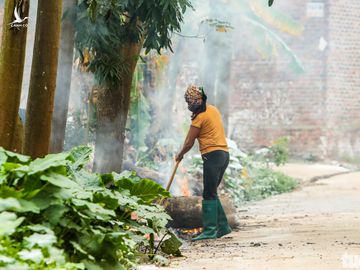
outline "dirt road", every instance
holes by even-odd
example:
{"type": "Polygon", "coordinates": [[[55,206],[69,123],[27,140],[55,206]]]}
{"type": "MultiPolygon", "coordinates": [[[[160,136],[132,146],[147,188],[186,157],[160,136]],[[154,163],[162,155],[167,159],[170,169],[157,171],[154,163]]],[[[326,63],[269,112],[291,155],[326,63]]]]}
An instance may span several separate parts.
{"type": "MultiPolygon", "coordinates": [[[[172,260],[171,269],[197,269],[205,270],[220,269],[225,270],[232,269],[236,270],[245,269],[296,269],[302,270],[315,269],[360,269],[360,173],[351,173],[333,177],[304,185],[294,192],[280,195],[255,203],[250,204],[242,208],[239,214],[241,225],[240,230],[222,239],[203,242],[185,243],[182,251],[186,257],[172,260]]],[[[306,170],[303,179],[313,177],[310,167],[290,167],[291,174],[296,177],[297,172],[306,170]]],[[[330,167],[324,170],[323,174],[340,172],[341,169],[330,167]]],[[[285,172],[289,170],[284,167],[285,172]]]]}

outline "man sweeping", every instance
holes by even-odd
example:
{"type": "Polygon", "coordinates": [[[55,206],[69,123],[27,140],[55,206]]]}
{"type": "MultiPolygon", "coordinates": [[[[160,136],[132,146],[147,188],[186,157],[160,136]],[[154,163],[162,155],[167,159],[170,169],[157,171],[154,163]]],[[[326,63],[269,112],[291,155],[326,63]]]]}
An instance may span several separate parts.
{"type": "Polygon", "coordinates": [[[202,87],[198,87],[194,85],[190,85],[185,94],[185,100],[188,105],[188,109],[192,112],[191,121],[191,125],[183,146],[176,158],[177,162],[181,161],[183,157],[192,147],[196,138],[198,140],[203,161],[203,186],[204,184],[202,207],[203,231],[199,236],[193,238],[193,241],[218,238],[230,233],[231,230],[228,224],[227,218],[217,194],[217,189],[221,181],[225,171],[229,163],[229,153],[222,121],[220,113],[216,107],[206,103],[207,98],[202,87]]]}

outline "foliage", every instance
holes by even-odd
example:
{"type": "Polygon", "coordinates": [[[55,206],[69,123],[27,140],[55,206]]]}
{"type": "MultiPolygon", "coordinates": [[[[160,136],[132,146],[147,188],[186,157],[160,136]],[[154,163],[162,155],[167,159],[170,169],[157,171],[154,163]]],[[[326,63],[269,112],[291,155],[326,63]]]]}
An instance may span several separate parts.
{"type": "Polygon", "coordinates": [[[273,195],[291,191],[297,186],[297,182],[292,178],[281,173],[273,171],[269,167],[270,163],[274,163],[278,165],[283,164],[288,160],[288,153],[287,146],[288,142],[287,138],[279,138],[270,148],[263,148],[253,153],[247,154],[238,149],[235,142],[229,141],[231,160],[227,171],[224,177],[224,190],[230,193],[236,202],[239,204],[245,201],[261,199],[273,195]]]}
{"type": "MultiPolygon", "coordinates": [[[[141,179],[131,172],[104,174],[93,174],[84,169],[92,149],[85,147],[79,147],[65,153],[53,154],[40,159],[32,160],[28,157],[0,149],[0,251],[1,249],[0,266],[9,269],[131,269],[142,256],[139,250],[149,250],[153,257],[155,235],[169,235],[165,226],[170,218],[161,206],[151,203],[156,199],[171,196],[168,192],[150,179],[141,179]]],[[[161,244],[161,250],[170,254],[174,253],[174,247],[180,247],[171,234],[174,244],[170,248],[168,242],[161,244]]]]}
{"type": "Polygon", "coordinates": [[[277,166],[285,164],[288,161],[289,157],[289,152],[288,147],[289,139],[286,137],[282,137],[274,141],[273,145],[270,147],[270,151],[273,157],[274,162],[277,166]]]}
{"type": "Polygon", "coordinates": [[[82,62],[87,65],[90,71],[95,73],[96,78],[100,84],[105,83],[116,84],[122,79],[120,74],[124,74],[125,68],[123,57],[119,52],[121,46],[130,43],[137,43],[143,41],[143,46],[148,53],[152,48],[159,52],[163,48],[169,48],[171,51],[171,36],[173,32],[180,31],[180,24],[183,20],[183,15],[187,8],[191,7],[189,0],[170,0],[146,1],[142,0],[128,1],[98,0],[80,0],[77,8],[76,31],[76,46],[79,51],[82,62]]]}
{"type": "MultiPolygon", "coordinates": [[[[244,153],[239,149],[234,141],[228,140],[230,151],[230,162],[224,176],[224,183],[222,192],[230,193],[236,205],[240,205],[247,201],[262,199],[272,195],[288,192],[297,187],[297,183],[294,179],[279,172],[276,172],[269,168],[270,163],[284,164],[287,161],[288,155],[286,138],[281,138],[276,140],[274,145],[268,148],[264,148],[249,154],[244,153]]],[[[200,155],[192,160],[191,172],[197,175],[202,175],[202,160],[200,155]]]]}
{"type": "Polygon", "coordinates": [[[297,182],[294,179],[279,172],[272,171],[271,169],[265,168],[252,168],[246,176],[243,181],[242,185],[243,189],[242,196],[244,201],[257,200],[262,199],[270,196],[286,192],[292,191],[297,186],[297,182]]]}

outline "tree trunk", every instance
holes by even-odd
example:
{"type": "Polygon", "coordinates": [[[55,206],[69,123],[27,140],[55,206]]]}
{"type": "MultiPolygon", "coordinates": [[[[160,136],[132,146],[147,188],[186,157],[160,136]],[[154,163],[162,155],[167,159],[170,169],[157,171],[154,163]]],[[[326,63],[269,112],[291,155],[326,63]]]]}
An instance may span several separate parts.
{"type": "Polygon", "coordinates": [[[75,12],[73,11],[76,7],[76,0],[63,0],[63,18],[61,26],[61,32],[60,47],[57,79],[56,84],[54,111],[52,119],[50,153],[58,153],[63,151],[67,118],[68,108],[70,93],[74,52],[74,41],[75,37],[74,18],[75,12]]]}
{"type": "Polygon", "coordinates": [[[112,172],[120,172],[122,168],[125,136],[125,129],[130,103],[131,86],[133,75],[142,45],[142,40],[141,42],[128,44],[122,46],[120,53],[124,58],[125,70],[121,76],[121,80],[119,83],[118,87],[114,88],[104,86],[100,86],[98,91],[97,106],[97,120],[96,135],[95,150],[94,171],[101,173],[112,172]]]}
{"type": "Polygon", "coordinates": [[[27,109],[25,131],[25,143],[24,150],[25,154],[32,156],[33,158],[42,157],[48,154],[50,141],[51,125],[54,101],[54,96],[56,84],[56,78],[61,21],[61,1],[39,0],[38,7],[34,49],[28,100],[27,105],[27,109]]]}
{"type": "MultiPolygon", "coordinates": [[[[3,28],[0,61],[0,87],[1,92],[0,99],[0,146],[17,152],[21,152],[22,139],[19,140],[19,136],[15,136],[17,128],[18,114],[20,102],[25,56],[27,27],[11,28],[9,25],[14,19],[13,15],[15,7],[15,1],[11,0],[7,0],[5,3],[5,12],[3,22],[3,28]]],[[[25,0],[19,9],[21,18],[28,17],[29,9],[29,1],[25,0]]]]}

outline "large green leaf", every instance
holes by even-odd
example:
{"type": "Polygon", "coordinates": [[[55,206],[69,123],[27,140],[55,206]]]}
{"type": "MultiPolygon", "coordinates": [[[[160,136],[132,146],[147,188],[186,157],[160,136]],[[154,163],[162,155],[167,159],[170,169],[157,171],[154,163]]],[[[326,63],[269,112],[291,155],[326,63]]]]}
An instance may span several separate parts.
{"type": "Polygon", "coordinates": [[[77,169],[81,168],[89,162],[92,151],[91,147],[85,146],[80,146],[73,148],[70,152],[69,158],[72,162],[71,167],[73,170],[77,170],[77,169]]]}
{"type": "Polygon", "coordinates": [[[26,163],[30,161],[30,157],[28,156],[23,155],[9,151],[6,151],[4,148],[0,147],[0,165],[1,167],[2,163],[6,161],[8,159],[12,162],[15,162],[26,163]],[[4,155],[5,155],[9,158],[5,158],[7,159],[4,161],[4,155]]]}
{"type": "Polygon", "coordinates": [[[35,246],[42,247],[46,247],[51,246],[57,242],[57,240],[54,234],[55,233],[51,233],[43,234],[35,233],[27,237],[24,238],[26,245],[26,247],[30,249],[34,247],[35,246]]]}
{"type": "Polygon", "coordinates": [[[167,191],[160,185],[154,181],[149,179],[132,178],[128,178],[117,176],[119,177],[114,177],[115,186],[125,189],[129,190],[131,195],[136,196],[143,200],[145,202],[150,202],[161,197],[169,197],[172,195],[167,191]]]}
{"type": "Polygon", "coordinates": [[[4,212],[0,213],[0,235],[10,235],[15,232],[16,228],[22,223],[25,218],[23,217],[17,218],[16,214],[8,212],[4,212]]]}
{"type": "Polygon", "coordinates": [[[44,213],[44,215],[51,224],[55,224],[54,225],[59,223],[63,216],[69,209],[67,206],[58,204],[59,205],[52,205],[48,208],[46,210],[44,213]]]}
{"type": "Polygon", "coordinates": [[[182,242],[180,240],[174,233],[170,232],[169,235],[170,237],[163,242],[160,247],[163,252],[169,255],[181,256],[180,247],[182,246],[182,242]]]}
{"type": "MultiPolygon", "coordinates": [[[[97,216],[99,219],[108,220],[112,217],[114,217],[116,216],[114,211],[112,210],[106,209],[101,206],[98,204],[89,202],[85,200],[73,199],[72,198],[72,203],[76,206],[82,208],[86,207],[93,215],[93,216],[97,216]]],[[[90,214],[89,212],[85,211],[85,213],[90,214]]]]}
{"type": "Polygon", "coordinates": [[[3,211],[9,210],[19,212],[29,212],[38,213],[41,211],[40,210],[33,202],[21,199],[18,199],[9,197],[4,199],[0,198],[0,212],[3,211]]]}
{"type": "Polygon", "coordinates": [[[14,198],[8,198],[4,199],[0,198],[0,212],[8,210],[16,210],[20,208],[21,206],[18,200],[14,198]]]}
{"type": "Polygon", "coordinates": [[[39,264],[44,258],[43,254],[42,253],[41,249],[33,249],[29,250],[23,250],[19,252],[19,256],[22,260],[27,261],[29,260],[39,264]]]}
{"type": "Polygon", "coordinates": [[[29,173],[27,174],[31,175],[48,170],[48,169],[63,166],[65,166],[70,162],[66,159],[69,157],[70,153],[61,153],[59,154],[50,154],[43,158],[39,158],[30,163],[29,168],[29,173]]]}
{"type": "Polygon", "coordinates": [[[41,179],[50,183],[54,185],[62,188],[73,189],[80,189],[81,187],[75,182],[71,180],[67,177],[63,175],[57,173],[51,172],[49,172],[45,174],[40,176],[40,180],[41,179]]]}

